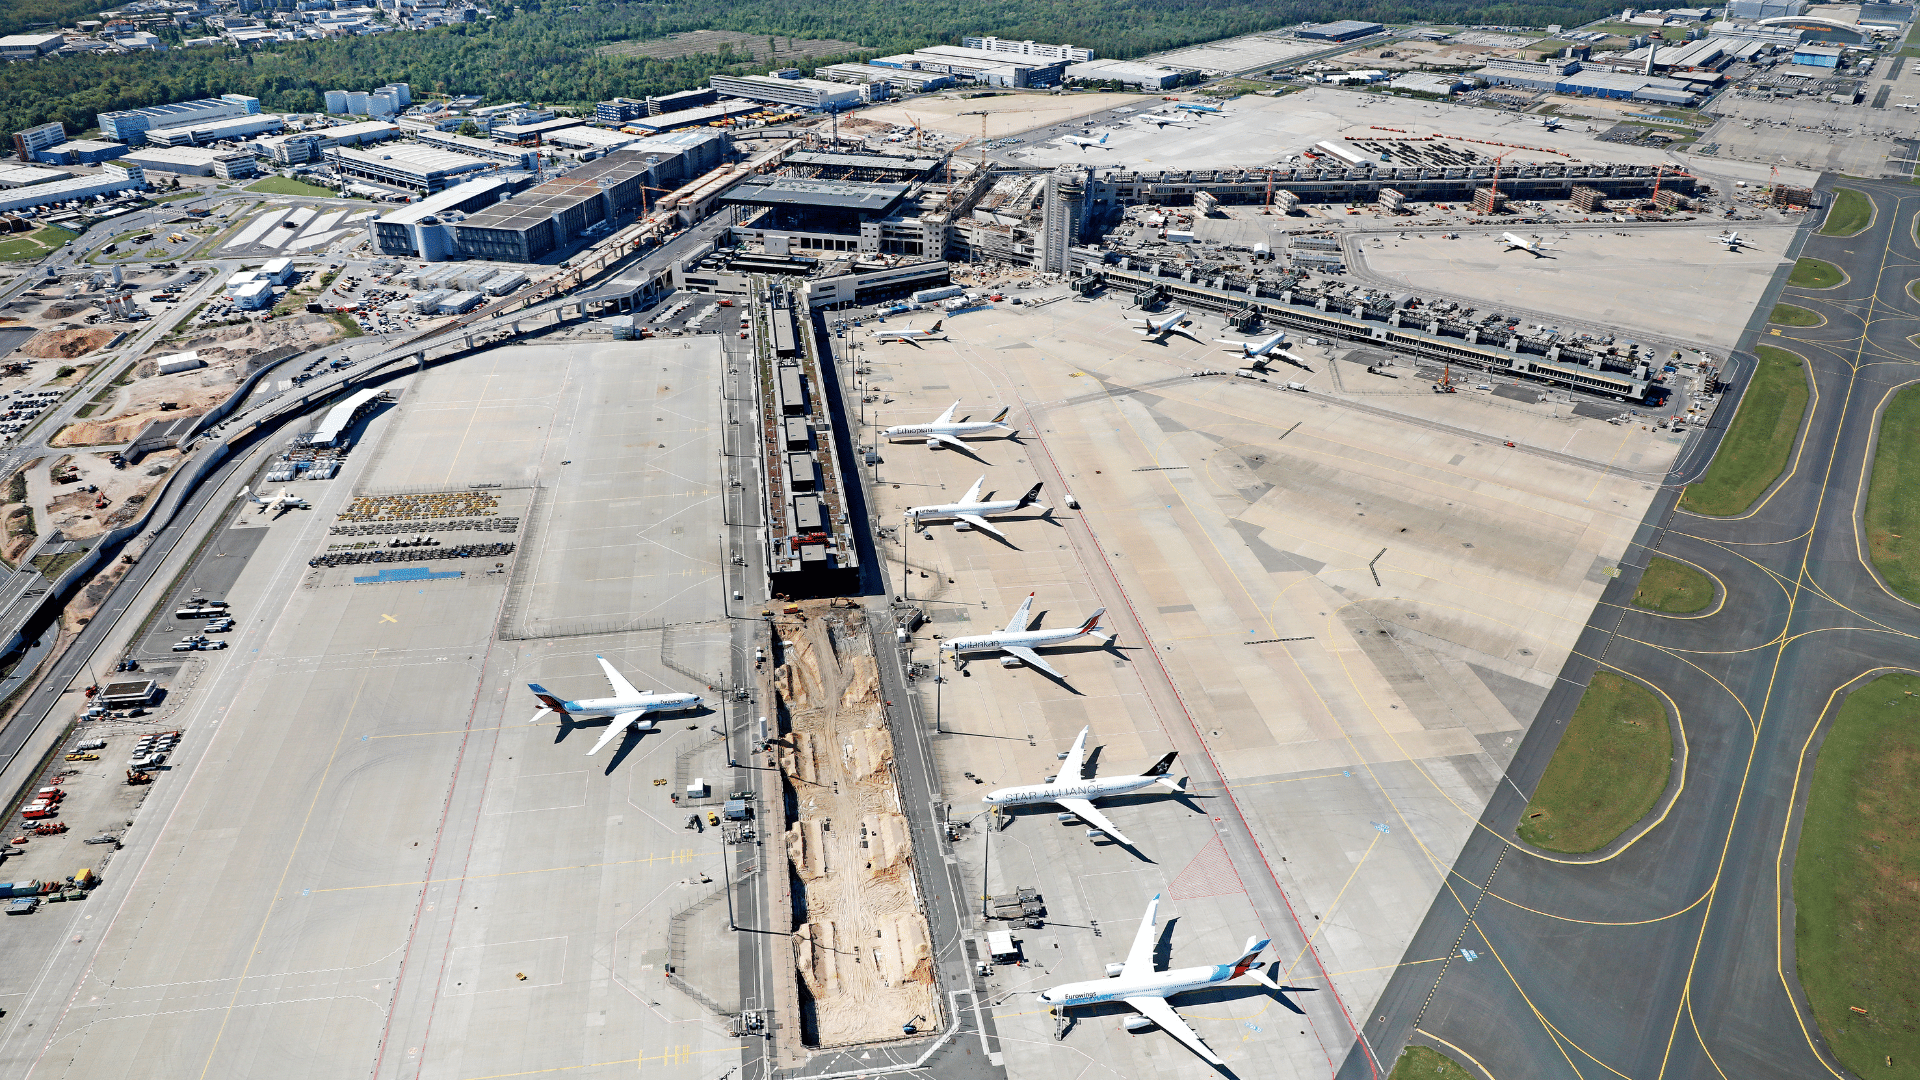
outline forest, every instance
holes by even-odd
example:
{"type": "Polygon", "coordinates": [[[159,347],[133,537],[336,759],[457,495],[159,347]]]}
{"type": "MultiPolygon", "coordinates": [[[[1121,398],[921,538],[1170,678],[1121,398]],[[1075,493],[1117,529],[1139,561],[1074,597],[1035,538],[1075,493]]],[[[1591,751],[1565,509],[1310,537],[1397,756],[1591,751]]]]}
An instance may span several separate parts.
{"type": "MultiPolygon", "coordinates": [[[[751,5],[705,0],[658,3],[610,0],[573,4],[526,0],[516,5],[502,1],[489,21],[428,30],[224,50],[212,47],[149,53],[80,56],[0,65],[0,133],[60,119],[73,133],[92,128],[97,113],[235,92],[258,96],[269,111],[315,112],[328,88],[367,89],[391,81],[409,82],[417,98],[434,93],[480,93],[488,102],[518,101],[580,105],[617,96],[640,97],[704,85],[709,74],[750,72],[761,67],[729,53],[668,58],[595,53],[604,44],[655,39],[674,32],[713,29],[859,42],[865,49],[854,55],[819,59],[817,64],[864,59],[983,33],[1085,46],[1104,57],[1128,58],[1202,41],[1307,21],[1353,18],[1390,23],[1578,25],[1618,7],[1598,0],[1291,0],[1264,6],[1241,0],[769,0],[751,5]]],[[[62,0],[11,0],[7,7],[63,13],[62,0]]]]}

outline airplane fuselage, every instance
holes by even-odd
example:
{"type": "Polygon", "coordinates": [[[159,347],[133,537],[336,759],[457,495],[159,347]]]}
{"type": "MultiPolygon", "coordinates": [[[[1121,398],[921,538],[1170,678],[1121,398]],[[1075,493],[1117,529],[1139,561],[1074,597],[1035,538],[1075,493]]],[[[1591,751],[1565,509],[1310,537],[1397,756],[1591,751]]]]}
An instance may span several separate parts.
{"type": "MultiPolygon", "coordinates": [[[[700,708],[703,700],[695,694],[658,694],[629,698],[586,699],[562,702],[566,712],[577,718],[594,718],[609,717],[631,712],[660,713],[688,711],[700,708]]],[[[643,727],[651,722],[642,722],[643,727]]]]}
{"type": "Polygon", "coordinates": [[[1155,776],[1117,776],[1060,783],[1028,785],[1004,788],[988,793],[982,800],[987,806],[1014,806],[1057,801],[1061,799],[1099,799],[1127,794],[1155,784],[1161,779],[1155,776]]]}
{"type": "Polygon", "coordinates": [[[909,508],[905,515],[914,521],[929,518],[949,518],[967,514],[985,517],[1021,509],[1023,503],[1019,500],[1004,500],[980,503],[962,503],[926,506],[909,508]]]}
{"type": "Polygon", "coordinates": [[[1041,1002],[1071,1007],[1086,1006],[1138,997],[1155,997],[1164,998],[1229,981],[1238,975],[1233,965],[1213,965],[1165,971],[1138,978],[1120,977],[1065,984],[1042,992],[1038,995],[1041,1002]]]}
{"type": "Polygon", "coordinates": [[[1032,648],[1061,644],[1082,636],[1087,631],[1080,627],[1049,630],[1005,632],[948,639],[942,646],[942,650],[958,653],[989,652],[1000,651],[1010,646],[1032,648]]]}
{"type": "Polygon", "coordinates": [[[925,437],[939,435],[960,436],[980,434],[1007,426],[997,422],[970,422],[966,423],[903,425],[891,427],[882,432],[882,437],[889,438],[925,437]]]}

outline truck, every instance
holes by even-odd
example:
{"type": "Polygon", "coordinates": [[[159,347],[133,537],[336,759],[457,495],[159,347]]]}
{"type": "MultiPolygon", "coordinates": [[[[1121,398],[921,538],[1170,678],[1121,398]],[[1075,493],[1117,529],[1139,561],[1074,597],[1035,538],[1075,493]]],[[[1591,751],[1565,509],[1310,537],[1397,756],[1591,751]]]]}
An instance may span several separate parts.
{"type": "Polygon", "coordinates": [[[37,880],[23,880],[14,882],[0,882],[0,898],[36,897],[42,892],[42,883],[37,880]]]}
{"type": "Polygon", "coordinates": [[[925,304],[965,295],[966,291],[962,286],[948,286],[919,290],[911,294],[911,300],[917,304],[925,304]]]}

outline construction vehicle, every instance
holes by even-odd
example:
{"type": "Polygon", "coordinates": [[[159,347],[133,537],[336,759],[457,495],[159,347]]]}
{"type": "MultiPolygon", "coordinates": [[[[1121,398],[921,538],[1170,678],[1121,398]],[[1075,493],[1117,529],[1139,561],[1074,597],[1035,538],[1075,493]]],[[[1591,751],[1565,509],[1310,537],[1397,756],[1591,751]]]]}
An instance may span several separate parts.
{"type": "Polygon", "coordinates": [[[1457,393],[1458,389],[1450,375],[1450,364],[1443,368],[1443,375],[1433,385],[1434,393],[1457,393]]]}
{"type": "Polygon", "coordinates": [[[129,768],[126,774],[126,783],[131,786],[151,783],[155,777],[148,773],[129,768]]]}

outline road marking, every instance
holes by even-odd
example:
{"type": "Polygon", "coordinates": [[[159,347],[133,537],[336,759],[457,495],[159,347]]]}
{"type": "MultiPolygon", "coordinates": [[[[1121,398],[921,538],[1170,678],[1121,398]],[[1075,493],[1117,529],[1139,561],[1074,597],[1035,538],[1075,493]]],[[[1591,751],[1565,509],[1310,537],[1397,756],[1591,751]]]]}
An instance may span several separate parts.
{"type": "Polygon", "coordinates": [[[382,622],[389,622],[397,624],[398,620],[390,614],[382,614],[380,618],[382,622]]]}

